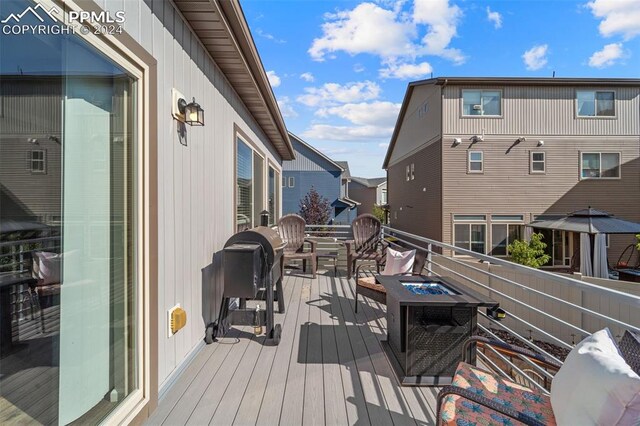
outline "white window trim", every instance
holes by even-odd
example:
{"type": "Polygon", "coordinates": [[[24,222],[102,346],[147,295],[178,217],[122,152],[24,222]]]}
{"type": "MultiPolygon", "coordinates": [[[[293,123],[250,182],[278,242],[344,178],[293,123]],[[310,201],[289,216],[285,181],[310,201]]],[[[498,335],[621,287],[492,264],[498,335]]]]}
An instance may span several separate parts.
{"type": "Polygon", "coordinates": [[[468,88],[466,89],[461,89],[460,96],[460,117],[463,118],[504,118],[503,90],[501,89],[478,89],[468,88]],[[500,92],[500,115],[487,115],[483,114],[479,115],[464,115],[464,91],[481,91],[481,101],[482,99],[482,92],[500,92]]]}
{"type": "Polygon", "coordinates": [[[29,169],[32,174],[47,174],[47,151],[44,149],[33,149],[29,151],[29,169]],[[36,152],[42,153],[42,160],[38,159],[39,160],[33,160],[33,153],[36,152]],[[42,165],[42,170],[37,170],[33,168],[34,162],[41,163],[42,165]]]}
{"type": "Polygon", "coordinates": [[[415,178],[415,164],[413,163],[411,163],[410,168],[410,180],[414,180],[415,178]]]}
{"type": "Polygon", "coordinates": [[[294,188],[295,186],[295,177],[291,176],[289,177],[288,178],[288,187],[290,188],[294,188]]]}
{"type": "Polygon", "coordinates": [[[407,165],[406,168],[406,181],[408,182],[410,179],[410,165],[407,165]]]}
{"type": "Polygon", "coordinates": [[[579,180],[620,180],[622,177],[622,153],[613,151],[609,152],[603,151],[580,151],[579,156],[579,180]],[[583,154],[600,154],[600,174],[602,174],[602,167],[601,154],[617,154],[619,159],[618,168],[619,173],[617,177],[583,177],[583,154]]]}
{"type": "MultiPolygon", "coordinates": [[[[576,119],[617,119],[617,114],[618,110],[617,105],[617,94],[616,90],[588,89],[576,89],[574,96],[574,115],[576,119]],[[610,93],[614,93],[614,116],[601,116],[595,115],[591,116],[587,115],[580,115],[578,105],[578,92],[594,92],[594,94],[599,92],[610,93]]],[[[594,111],[597,112],[597,106],[594,102],[594,111]]]]}
{"type": "Polygon", "coordinates": [[[546,152],[544,151],[530,151],[530,174],[546,174],[546,152]],[[541,171],[532,169],[534,168],[533,167],[534,162],[539,163],[543,163],[544,167],[545,168],[541,171]],[[543,160],[541,161],[537,161],[539,160],[534,161],[533,158],[534,154],[542,154],[543,156],[543,160]]]}
{"type": "Polygon", "coordinates": [[[506,255],[497,255],[489,254],[492,256],[500,258],[505,258],[509,257],[509,253],[508,246],[511,242],[509,240],[509,226],[525,226],[524,221],[511,221],[493,220],[492,218],[491,227],[491,236],[490,240],[491,242],[490,247],[488,247],[490,253],[494,250],[493,239],[493,225],[507,225],[507,240],[506,255]]]}
{"type": "MultiPolygon", "coordinates": [[[[456,225],[465,225],[469,226],[469,234],[470,244],[469,248],[460,247],[458,248],[465,249],[471,251],[471,245],[473,242],[471,239],[471,225],[484,225],[484,249],[485,247],[484,253],[479,253],[487,255],[488,243],[488,226],[487,221],[470,221],[466,220],[462,221],[455,221],[454,219],[452,226],[452,246],[457,247],[456,242],[455,231],[456,225]]],[[[463,254],[457,254],[455,250],[453,250],[453,257],[470,257],[469,255],[463,254]]]]}
{"type": "Polygon", "coordinates": [[[483,151],[473,150],[475,151],[468,151],[467,154],[467,173],[472,174],[483,174],[484,172],[484,156],[483,151]],[[475,160],[471,161],[471,154],[475,154],[473,153],[480,153],[481,155],[481,160],[479,161],[475,160]],[[478,161],[481,165],[481,170],[471,170],[471,166],[470,168],[472,162],[474,163],[478,163],[478,161]]]}

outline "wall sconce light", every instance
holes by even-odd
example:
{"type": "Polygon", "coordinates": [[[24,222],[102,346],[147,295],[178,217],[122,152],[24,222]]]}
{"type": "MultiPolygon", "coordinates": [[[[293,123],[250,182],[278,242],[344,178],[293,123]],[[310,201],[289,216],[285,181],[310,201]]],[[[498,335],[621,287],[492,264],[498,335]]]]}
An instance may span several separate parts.
{"type": "Polygon", "coordinates": [[[204,111],[200,105],[195,101],[195,97],[189,104],[185,99],[185,96],[176,90],[172,88],[172,116],[177,120],[193,126],[204,126],[204,111]]]}
{"type": "Polygon", "coordinates": [[[201,107],[195,100],[195,98],[192,98],[192,102],[187,104],[184,98],[178,99],[178,107],[180,112],[184,115],[185,119],[184,118],[185,123],[194,126],[204,126],[204,111],[201,107]]]}
{"type": "Polygon", "coordinates": [[[457,146],[461,144],[462,140],[461,138],[454,138],[453,145],[453,146],[457,146]]]}
{"type": "Polygon", "coordinates": [[[539,140],[537,144],[538,147],[540,147],[544,146],[544,140],[539,140]]]}
{"type": "Polygon", "coordinates": [[[520,137],[516,139],[516,143],[518,143],[525,142],[526,140],[526,138],[524,137],[520,137]]]}

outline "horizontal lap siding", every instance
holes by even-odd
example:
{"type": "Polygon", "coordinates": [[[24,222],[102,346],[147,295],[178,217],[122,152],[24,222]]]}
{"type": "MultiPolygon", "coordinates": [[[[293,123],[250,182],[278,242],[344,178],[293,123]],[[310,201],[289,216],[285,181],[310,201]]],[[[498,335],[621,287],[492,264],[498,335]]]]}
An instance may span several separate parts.
{"type": "Polygon", "coordinates": [[[283,214],[295,213],[299,214],[301,200],[308,194],[312,187],[323,197],[326,198],[331,206],[331,217],[333,217],[333,203],[339,198],[340,192],[340,177],[339,172],[319,171],[288,171],[284,170],[283,175],[287,182],[287,186],[282,188],[283,206],[282,204],[283,214]],[[294,188],[288,186],[290,176],[294,178],[294,188]]]}
{"type": "Polygon", "coordinates": [[[361,214],[367,213],[372,214],[373,212],[373,207],[376,203],[376,188],[370,188],[360,184],[352,180],[349,184],[349,198],[356,201],[360,202],[361,204],[358,208],[358,213],[361,214]]]}
{"type": "Polygon", "coordinates": [[[387,179],[390,215],[389,216],[391,226],[404,231],[438,240],[442,239],[442,193],[441,188],[442,170],[441,163],[442,147],[441,142],[437,141],[407,158],[389,167],[387,179]],[[415,180],[406,181],[406,166],[415,163],[415,180]]]}
{"type": "Polygon", "coordinates": [[[220,287],[219,253],[225,242],[233,233],[234,211],[234,125],[238,126],[267,158],[280,169],[281,160],[237,94],[169,1],[142,1],[136,2],[116,0],[100,4],[110,11],[125,10],[127,19],[125,26],[127,32],[158,60],[157,110],[158,138],[158,155],[158,292],[159,324],[158,329],[159,383],[163,383],[183,362],[188,353],[202,340],[206,324],[215,318],[219,304],[218,297],[212,289],[220,287]],[[180,137],[176,123],[170,116],[171,88],[176,88],[189,99],[194,96],[205,111],[205,127],[186,127],[186,138],[180,137]],[[186,327],[171,338],[167,337],[167,310],[178,303],[186,310],[188,318],[186,327]]]}
{"type": "MultiPolygon", "coordinates": [[[[561,86],[451,86],[444,87],[443,108],[443,133],[455,135],[457,137],[480,134],[484,130],[487,135],[503,134],[544,136],[551,135],[640,135],[639,112],[640,108],[639,87],[625,87],[615,88],[616,96],[616,109],[617,119],[583,118],[575,119],[575,106],[576,87],[561,86]],[[461,101],[461,92],[465,89],[477,89],[502,90],[502,106],[503,118],[473,118],[461,117],[462,106],[461,101]]],[[[590,87],[584,89],[595,90],[612,90],[604,88],[590,87]]]]}

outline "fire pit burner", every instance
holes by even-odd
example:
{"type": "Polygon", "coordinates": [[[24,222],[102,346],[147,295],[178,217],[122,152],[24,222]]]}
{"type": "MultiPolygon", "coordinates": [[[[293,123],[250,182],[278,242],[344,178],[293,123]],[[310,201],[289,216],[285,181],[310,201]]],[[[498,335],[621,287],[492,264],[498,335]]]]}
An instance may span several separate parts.
{"type": "Polygon", "coordinates": [[[400,281],[401,284],[408,290],[414,294],[421,295],[459,295],[460,293],[438,282],[431,282],[427,281],[423,282],[412,282],[400,281]]]}

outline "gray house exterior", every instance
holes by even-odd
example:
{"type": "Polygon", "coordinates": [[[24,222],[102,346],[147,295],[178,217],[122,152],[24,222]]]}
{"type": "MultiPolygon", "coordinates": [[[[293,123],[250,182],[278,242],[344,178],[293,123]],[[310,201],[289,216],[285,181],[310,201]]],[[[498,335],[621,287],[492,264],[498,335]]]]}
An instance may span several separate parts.
{"type": "Polygon", "coordinates": [[[294,134],[289,133],[295,153],[295,159],[283,162],[282,199],[282,210],[283,214],[293,213],[298,214],[300,210],[300,202],[309,192],[313,188],[323,197],[329,201],[331,207],[330,224],[349,224],[357,215],[359,204],[348,197],[348,186],[350,178],[348,162],[337,162],[328,157],[294,134]]]}
{"type": "MultiPolygon", "coordinates": [[[[390,221],[394,227],[477,251],[500,256],[506,255],[506,245],[514,239],[525,237],[525,225],[539,218],[561,215],[590,206],[607,211],[623,219],[640,222],[640,79],[480,78],[443,78],[412,82],[408,88],[383,166],[387,171],[389,191],[390,221]]],[[[552,261],[547,265],[562,268],[574,266],[579,240],[578,235],[557,231],[544,231],[545,238],[552,261]]],[[[635,239],[629,235],[611,235],[608,262],[614,265],[622,251],[635,239]]]]}
{"type": "Polygon", "coordinates": [[[351,198],[361,203],[358,210],[360,214],[368,213],[372,215],[374,206],[383,206],[387,204],[387,181],[386,177],[376,178],[370,178],[352,177],[349,186],[349,193],[351,198]]]}

